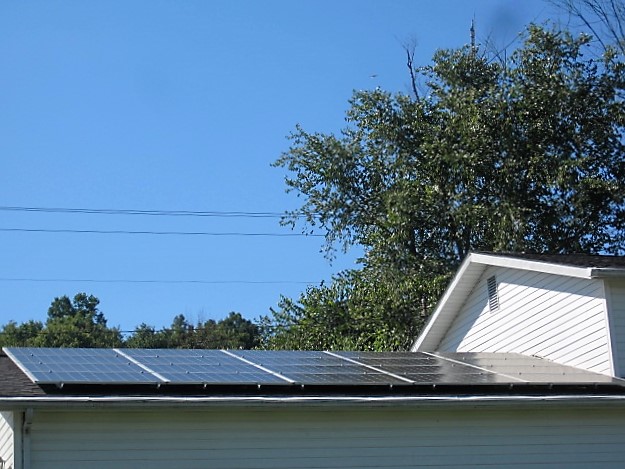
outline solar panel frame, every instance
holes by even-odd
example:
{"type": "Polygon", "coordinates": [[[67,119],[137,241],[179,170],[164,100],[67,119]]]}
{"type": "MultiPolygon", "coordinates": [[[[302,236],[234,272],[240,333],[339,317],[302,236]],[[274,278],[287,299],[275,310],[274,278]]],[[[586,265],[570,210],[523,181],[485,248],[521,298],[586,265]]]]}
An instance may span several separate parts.
{"type": "Polygon", "coordinates": [[[29,347],[25,348],[5,347],[4,351],[21,370],[25,372],[34,383],[59,385],[70,384],[159,384],[163,382],[157,377],[131,362],[111,349],[65,348],[39,348],[29,347]]]}
{"type": "Polygon", "coordinates": [[[330,352],[310,351],[284,351],[236,350],[231,353],[268,368],[293,381],[303,386],[320,385],[348,386],[371,385],[385,386],[406,384],[405,380],[399,379],[379,370],[375,370],[362,364],[356,363],[330,352]]]}
{"type": "Polygon", "coordinates": [[[422,352],[357,352],[341,351],[336,354],[375,368],[412,382],[416,385],[428,385],[453,384],[458,385],[475,384],[477,385],[510,383],[511,379],[485,369],[449,360],[430,354],[422,352]]]}
{"type": "Polygon", "coordinates": [[[550,361],[515,353],[473,352],[435,352],[441,358],[464,363],[487,370],[500,376],[509,377],[516,381],[521,381],[530,384],[612,384],[625,385],[625,380],[569,366],[563,365],[550,361]]]}
{"type": "Polygon", "coordinates": [[[245,362],[225,351],[219,350],[168,349],[124,349],[124,353],[142,364],[167,380],[168,384],[174,384],[229,385],[268,385],[289,384],[288,381],[258,367],[245,362]]]}

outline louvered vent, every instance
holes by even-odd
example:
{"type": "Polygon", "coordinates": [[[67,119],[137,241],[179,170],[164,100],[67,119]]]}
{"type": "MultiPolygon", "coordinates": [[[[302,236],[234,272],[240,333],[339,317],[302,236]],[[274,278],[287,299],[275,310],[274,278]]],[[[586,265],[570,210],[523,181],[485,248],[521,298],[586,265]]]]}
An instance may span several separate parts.
{"type": "Polygon", "coordinates": [[[497,281],[494,275],[487,279],[488,294],[489,310],[492,312],[499,310],[499,301],[497,289],[497,281]]]}

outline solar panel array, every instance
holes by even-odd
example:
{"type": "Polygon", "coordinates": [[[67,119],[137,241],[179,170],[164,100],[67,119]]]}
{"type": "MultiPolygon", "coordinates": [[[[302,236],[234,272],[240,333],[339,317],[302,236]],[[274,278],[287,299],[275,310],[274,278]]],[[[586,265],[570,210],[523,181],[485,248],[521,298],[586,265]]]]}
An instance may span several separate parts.
{"type": "Polygon", "coordinates": [[[621,384],[625,381],[517,354],[396,352],[341,352],[285,351],[200,350],[178,349],[87,349],[27,348],[5,347],[4,352],[37,384],[160,385],[186,385],[339,386],[380,386],[518,384],[546,384],[553,383],[568,384],[593,383],[621,384]]]}

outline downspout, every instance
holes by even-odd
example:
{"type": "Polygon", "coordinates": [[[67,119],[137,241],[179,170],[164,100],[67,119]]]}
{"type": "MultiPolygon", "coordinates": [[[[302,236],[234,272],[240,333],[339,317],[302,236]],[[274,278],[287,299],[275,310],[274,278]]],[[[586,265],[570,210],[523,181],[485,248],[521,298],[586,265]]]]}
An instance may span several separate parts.
{"type": "Polygon", "coordinates": [[[31,469],[31,430],[34,412],[32,408],[27,408],[24,413],[22,429],[22,469],[31,469]]]}

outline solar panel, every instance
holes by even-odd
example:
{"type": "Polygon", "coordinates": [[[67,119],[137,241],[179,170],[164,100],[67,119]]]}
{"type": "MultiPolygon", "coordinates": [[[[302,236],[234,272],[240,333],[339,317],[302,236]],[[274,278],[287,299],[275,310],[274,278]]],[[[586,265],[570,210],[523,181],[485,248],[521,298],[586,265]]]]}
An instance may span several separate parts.
{"type": "Polygon", "coordinates": [[[156,384],[162,382],[158,378],[120,355],[112,349],[58,348],[11,348],[4,348],[4,350],[12,359],[30,378],[33,382],[41,384],[63,384],[82,383],[105,384],[156,384]]]}
{"type": "Polygon", "coordinates": [[[306,385],[390,385],[405,384],[405,382],[388,374],[350,361],[327,352],[307,351],[238,351],[230,351],[233,354],[267,368],[282,375],[297,384],[306,385]]]}
{"type": "Polygon", "coordinates": [[[336,352],[336,354],[360,363],[405,379],[420,385],[455,384],[459,385],[470,384],[486,384],[508,382],[512,381],[487,370],[455,362],[421,352],[336,352]]]}
{"type": "Polygon", "coordinates": [[[623,380],[573,367],[545,360],[514,353],[461,352],[438,352],[435,354],[442,358],[472,365],[492,372],[503,378],[507,377],[514,381],[520,381],[537,384],[582,384],[593,383],[624,384],[623,380]]]}
{"type": "Polygon", "coordinates": [[[221,384],[225,385],[240,384],[288,384],[288,381],[258,367],[243,361],[227,352],[216,350],[166,349],[123,349],[122,352],[172,384],[221,384]]]}

